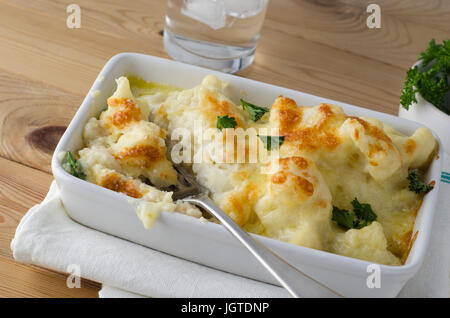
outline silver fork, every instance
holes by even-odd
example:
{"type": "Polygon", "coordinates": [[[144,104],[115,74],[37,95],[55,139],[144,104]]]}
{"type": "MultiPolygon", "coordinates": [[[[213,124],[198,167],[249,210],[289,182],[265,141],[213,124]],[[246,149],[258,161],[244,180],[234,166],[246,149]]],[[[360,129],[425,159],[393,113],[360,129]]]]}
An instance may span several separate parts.
{"type": "Polygon", "coordinates": [[[179,181],[177,188],[174,192],[173,199],[191,203],[202,208],[218,219],[222,225],[242,243],[256,258],[279,282],[293,297],[342,297],[341,295],[307,275],[291,265],[261,243],[255,239],[242,229],[208,197],[208,190],[198,184],[194,176],[184,167],[180,165],[173,165],[178,172],[179,181]]]}

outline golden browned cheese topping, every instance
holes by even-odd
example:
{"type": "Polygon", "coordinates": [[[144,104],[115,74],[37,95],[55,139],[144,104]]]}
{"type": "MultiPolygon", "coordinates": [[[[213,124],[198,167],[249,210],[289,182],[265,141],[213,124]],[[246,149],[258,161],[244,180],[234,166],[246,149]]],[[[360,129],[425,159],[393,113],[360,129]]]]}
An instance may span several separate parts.
{"type": "Polygon", "coordinates": [[[327,125],[332,118],[336,116],[335,115],[332,110],[329,104],[322,103],[319,107],[319,114],[320,118],[317,123],[316,126],[318,129],[324,129],[328,126],[327,125]]]}
{"type": "Polygon", "coordinates": [[[245,205],[245,199],[243,195],[236,193],[234,193],[229,195],[228,200],[230,206],[229,210],[233,217],[233,218],[237,224],[241,225],[241,226],[246,223],[247,219],[247,217],[250,213],[250,209],[249,207],[245,205]]]}
{"type": "Polygon", "coordinates": [[[314,192],[314,188],[313,184],[306,179],[302,177],[298,176],[291,176],[293,179],[293,181],[296,186],[300,190],[308,196],[312,196],[314,192]]]}
{"type": "Polygon", "coordinates": [[[218,116],[223,116],[228,115],[235,118],[238,127],[242,127],[243,123],[237,114],[230,108],[230,104],[226,100],[218,101],[215,97],[208,95],[204,100],[204,105],[203,114],[210,117],[209,120],[216,122],[218,116]]]}
{"type": "Polygon", "coordinates": [[[136,122],[140,120],[141,112],[140,108],[130,99],[126,98],[117,98],[111,97],[107,100],[108,106],[112,107],[117,108],[107,122],[108,124],[110,123],[116,127],[120,129],[124,127],[128,124],[132,122],[136,122]]]}
{"type": "Polygon", "coordinates": [[[407,154],[411,154],[415,151],[416,147],[416,144],[414,140],[410,139],[408,139],[405,143],[404,145],[405,151],[407,154]]]}
{"type": "Polygon", "coordinates": [[[281,184],[285,183],[287,178],[287,174],[283,171],[280,171],[272,175],[271,180],[272,183],[277,184],[281,184]]]}
{"type": "Polygon", "coordinates": [[[280,134],[285,136],[291,132],[302,120],[302,111],[292,99],[281,96],[277,98],[272,106],[272,111],[278,112],[279,120],[279,124],[280,134]]]}
{"type": "Polygon", "coordinates": [[[307,177],[311,178],[311,180],[315,179],[305,170],[309,167],[308,161],[304,158],[299,156],[295,156],[287,158],[281,158],[277,160],[280,166],[280,170],[272,175],[270,181],[271,179],[272,184],[279,185],[289,182],[289,186],[291,186],[294,193],[299,193],[301,196],[306,195],[308,198],[314,194],[314,185],[309,181],[305,178],[307,177]],[[300,170],[303,176],[298,175],[294,173],[288,173],[296,168],[300,170]]]}
{"type": "Polygon", "coordinates": [[[293,157],[285,158],[281,158],[280,157],[279,162],[284,169],[289,169],[289,163],[292,162],[300,169],[307,169],[308,167],[308,161],[304,158],[299,156],[295,156],[293,157]]]}
{"type": "Polygon", "coordinates": [[[276,113],[277,122],[279,126],[280,135],[285,136],[285,142],[296,146],[300,150],[316,150],[324,147],[328,150],[332,150],[338,146],[341,142],[333,127],[329,127],[331,121],[335,116],[329,104],[321,104],[316,115],[319,118],[315,118],[314,125],[308,126],[305,122],[305,114],[303,109],[297,106],[294,100],[280,96],[275,101],[272,107],[272,112],[276,113]]]}
{"type": "Polygon", "coordinates": [[[360,130],[356,129],[354,131],[354,137],[357,142],[359,139],[359,131],[360,130]]]}
{"type": "Polygon", "coordinates": [[[366,134],[376,139],[377,139],[381,140],[385,142],[392,148],[392,140],[379,128],[358,117],[354,117],[350,116],[349,118],[350,118],[357,121],[364,127],[365,131],[366,134]]]}
{"type": "Polygon", "coordinates": [[[381,153],[386,153],[386,152],[382,147],[377,144],[369,144],[369,149],[368,156],[370,165],[374,166],[378,166],[378,164],[375,160],[371,160],[376,154],[381,153]]]}
{"type": "Polygon", "coordinates": [[[227,199],[223,203],[222,207],[226,213],[228,213],[237,224],[242,226],[242,225],[246,224],[253,215],[252,207],[259,196],[257,186],[253,184],[247,184],[238,191],[233,191],[228,194],[227,199]]]}
{"type": "Polygon", "coordinates": [[[155,147],[151,145],[136,145],[138,146],[124,148],[126,149],[114,155],[115,160],[124,161],[133,160],[133,162],[138,161],[142,167],[149,168],[154,164],[159,161],[165,159],[164,154],[161,153],[161,148],[155,147]]]}
{"type": "Polygon", "coordinates": [[[314,127],[309,129],[309,128],[300,129],[295,131],[291,133],[286,133],[286,141],[291,142],[296,144],[299,150],[307,149],[308,150],[315,150],[320,148],[323,146],[329,150],[333,150],[340,143],[340,139],[334,134],[329,132],[322,132],[314,127]]]}
{"type": "Polygon", "coordinates": [[[134,180],[122,178],[118,173],[113,172],[105,175],[101,177],[101,179],[96,183],[101,186],[114,191],[117,192],[123,193],[131,197],[136,198],[141,198],[144,194],[139,191],[136,183],[134,180]]]}

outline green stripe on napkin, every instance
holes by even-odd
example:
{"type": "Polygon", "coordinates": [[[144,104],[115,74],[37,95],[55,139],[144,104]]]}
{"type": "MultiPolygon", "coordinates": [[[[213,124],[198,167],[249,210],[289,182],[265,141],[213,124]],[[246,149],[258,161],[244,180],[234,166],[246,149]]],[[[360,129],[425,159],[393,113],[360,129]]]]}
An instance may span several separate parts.
{"type": "Polygon", "coordinates": [[[448,183],[450,184],[450,173],[446,172],[442,172],[441,178],[441,182],[448,183]]]}

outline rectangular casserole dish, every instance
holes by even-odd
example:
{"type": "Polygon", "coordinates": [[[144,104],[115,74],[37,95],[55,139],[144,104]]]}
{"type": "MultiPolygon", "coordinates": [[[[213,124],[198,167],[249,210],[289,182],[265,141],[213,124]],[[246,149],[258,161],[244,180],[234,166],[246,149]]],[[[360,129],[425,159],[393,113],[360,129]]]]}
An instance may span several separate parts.
{"type": "MultiPolygon", "coordinates": [[[[61,192],[61,199],[70,217],[81,224],[143,245],[166,253],[221,270],[278,285],[276,281],[240,243],[220,225],[212,223],[204,223],[195,218],[178,213],[162,213],[153,228],[146,230],[136,215],[134,207],[130,204],[126,196],[74,177],[63,170],[58,155],[61,151],[76,151],[83,147],[82,132],[85,124],[89,118],[99,115],[106,106],[106,99],[114,92],[116,77],[133,75],[149,81],[177,86],[183,88],[190,88],[200,83],[203,77],[209,74],[215,74],[219,79],[229,82],[239,96],[243,90],[257,104],[268,105],[279,95],[293,98],[300,105],[307,106],[328,103],[340,105],[348,115],[370,117],[378,119],[392,126],[399,131],[410,135],[421,125],[417,123],[386,114],[369,110],[300,92],[194,66],[142,54],[122,53],[110,59],[100,73],[82,104],[56,147],[52,160],[52,171],[61,192]]],[[[439,155],[433,160],[426,176],[427,181],[436,180],[435,189],[426,195],[417,216],[413,233],[418,232],[414,244],[404,265],[400,266],[380,265],[380,288],[368,288],[367,279],[372,273],[368,268],[369,262],[295,245],[256,235],[257,239],[289,262],[314,278],[347,297],[395,297],[404,285],[418,270],[424,258],[429,240],[438,193],[443,154],[441,144],[437,135],[433,133],[439,144],[439,155]]]]}

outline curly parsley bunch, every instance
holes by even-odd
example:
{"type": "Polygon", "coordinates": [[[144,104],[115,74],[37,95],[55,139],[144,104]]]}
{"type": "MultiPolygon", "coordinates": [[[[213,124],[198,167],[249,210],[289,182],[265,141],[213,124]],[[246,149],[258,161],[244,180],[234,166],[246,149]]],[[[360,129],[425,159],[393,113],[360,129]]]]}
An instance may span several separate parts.
{"type": "Polygon", "coordinates": [[[419,59],[422,63],[408,70],[401,97],[401,103],[404,108],[408,110],[411,103],[418,103],[414,93],[420,93],[423,98],[446,113],[450,115],[450,40],[444,40],[442,44],[437,44],[433,38],[430,42],[426,50],[420,54],[419,59]]]}

